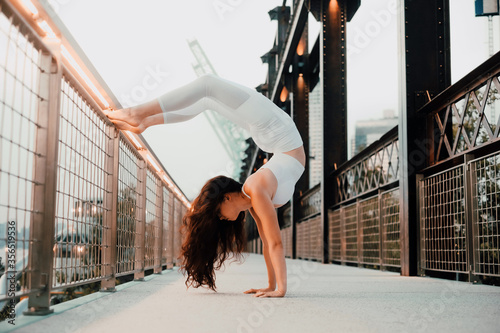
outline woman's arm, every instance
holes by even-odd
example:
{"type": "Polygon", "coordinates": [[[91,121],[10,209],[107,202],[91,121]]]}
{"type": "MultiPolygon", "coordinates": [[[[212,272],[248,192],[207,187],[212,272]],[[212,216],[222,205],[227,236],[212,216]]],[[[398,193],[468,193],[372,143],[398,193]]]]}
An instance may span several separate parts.
{"type": "Polygon", "coordinates": [[[256,293],[256,297],[282,297],[286,294],[287,288],[287,279],[286,264],[279,226],[276,212],[269,192],[266,188],[266,186],[250,186],[249,193],[254,211],[260,220],[262,225],[262,231],[268,245],[269,255],[275,275],[277,284],[277,291],[260,292],[256,293]]]}
{"type": "Polygon", "coordinates": [[[249,289],[243,293],[256,293],[260,291],[274,291],[276,288],[276,279],[273,266],[269,254],[269,248],[264,234],[262,230],[262,224],[259,218],[252,207],[249,210],[256,223],[258,231],[263,243],[263,252],[265,260],[268,276],[268,282],[269,284],[267,288],[255,289],[249,289]]]}

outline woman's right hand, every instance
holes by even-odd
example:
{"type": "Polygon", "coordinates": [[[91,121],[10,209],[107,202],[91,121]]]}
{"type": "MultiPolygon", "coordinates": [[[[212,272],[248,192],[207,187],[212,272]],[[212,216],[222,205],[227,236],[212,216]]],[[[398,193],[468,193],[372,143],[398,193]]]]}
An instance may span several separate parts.
{"type": "Polygon", "coordinates": [[[252,294],[260,292],[268,292],[276,290],[274,289],[276,288],[266,287],[268,288],[254,289],[250,289],[246,291],[243,292],[246,294],[252,294]]]}

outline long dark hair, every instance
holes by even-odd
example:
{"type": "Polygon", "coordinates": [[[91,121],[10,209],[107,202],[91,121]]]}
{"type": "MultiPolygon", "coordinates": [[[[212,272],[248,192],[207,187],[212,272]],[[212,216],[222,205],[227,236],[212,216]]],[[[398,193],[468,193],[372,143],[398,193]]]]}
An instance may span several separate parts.
{"type": "Polygon", "coordinates": [[[215,271],[221,268],[225,260],[231,258],[241,261],[242,257],[241,253],[246,247],[246,238],[244,224],[245,212],[241,212],[235,221],[220,220],[219,215],[220,204],[224,201],[224,195],[241,191],[242,185],[233,179],[223,176],[218,176],[209,180],[203,187],[198,197],[194,200],[190,209],[183,218],[182,231],[184,238],[179,257],[182,261],[180,269],[183,274],[187,273],[186,286],[197,288],[201,286],[206,286],[215,291],[215,271]]]}

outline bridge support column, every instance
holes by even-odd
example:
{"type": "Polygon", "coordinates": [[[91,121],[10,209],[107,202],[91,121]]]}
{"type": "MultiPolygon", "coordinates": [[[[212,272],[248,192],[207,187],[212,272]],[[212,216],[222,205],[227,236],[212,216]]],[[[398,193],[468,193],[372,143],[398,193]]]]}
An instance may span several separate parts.
{"type": "Polygon", "coordinates": [[[320,73],[324,91],[323,102],[323,158],[321,187],[322,203],[321,211],[322,221],[323,253],[323,262],[328,262],[328,209],[334,201],[336,191],[330,175],[334,168],[347,160],[347,115],[346,74],[346,4],[347,0],[322,0],[321,16],[323,25],[320,37],[320,73]]]}
{"type": "Polygon", "coordinates": [[[418,244],[419,232],[417,185],[417,174],[431,157],[434,144],[431,137],[427,136],[426,121],[426,116],[416,112],[427,102],[428,98],[436,95],[450,85],[449,0],[433,0],[425,1],[399,0],[398,5],[399,14],[400,62],[400,85],[399,145],[400,173],[399,177],[400,191],[400,215],[401,273],[406,276],[417,274],[418,258],[418,244]]]}
{"type": "MultiPolygon", "coordinates": [[[[293,61],[293,98],[291,115],[295,122],[302,138],[306,156],[309,156],[309,92],[308,57],[308,32],[307,23],[304,29],[296,50],[293,61]]],[[[292,257],[296,259],[296,225],[300,217],[300,198],[304,192],[309,189],[309,164],[306,159],[305,171],[297,183],[295,189],[295,193],[292,202],[292,257]]]]}

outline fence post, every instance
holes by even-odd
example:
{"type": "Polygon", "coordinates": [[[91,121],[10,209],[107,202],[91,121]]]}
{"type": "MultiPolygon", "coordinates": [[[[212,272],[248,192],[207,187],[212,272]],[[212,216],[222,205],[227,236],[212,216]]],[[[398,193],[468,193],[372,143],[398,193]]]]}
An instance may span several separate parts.
{"type": "Polygon", "coordinates": [[[160,193],[157,197],[156,213],[157,219],[156,223],[158,234],[155,238],[155,243],[154,266],[154,274],[162,274],[162,260],[163,238],[163,186],[161,181],[158,182],[157,191],[160,193]]]}
{"type": "Polygon", "coordinates": [[[172,268],[174,265],[174,260],[175,252],[174,254],[175,244],[175,225],[174,221],[175,217],[175,207],[174,194],[169,189],[169,219],[168,223],[169,227],[169,233],[170,249],[169,251],[170,255],[168,260],[172,268]]]}
{"type": "Polygon", "coordinates": [[[105,165],[107,177],[106,182],[106,187],[108,190],[105,195],[104,202],[105,213],[104,220],[105,231],[103,239],[103,250],[102,254],[105,279],[101,280],[101,291],[116,291],[115,286],[115,280],[117,256],[117,224],[118,194],[119,172],[119,150],[120,138],[119,133],[114,126],[107,126],[108,134],[110,138],[107,143],[106,152],[106,163],[105,165]]]}
{"type": "MultiPolygon", "coordinates": [[[[30,315],[44,315],[54,312],[50,307],[50,295],[52,284],[54,235],[55,229],[57,174],[60,107],[61,73],[60,62],[53,55],[42,51],[40,61],[41,72],[39,82],[39,90],[40,98],[38,112],[38,127],[36,131],[36,151],[34,159],[33,211],[30,221],[30,237],[33,241],[30,245],[28,263],[29,267],[28,282],[28,290],[38,290],[40,291],[29,296],[28,308],[23,314],[30,315]]],[[[52,50],[60,54],[59,45],[53,45],[52,50]]]]}
{"type": "Polygon", "coordinates": [[[172,265],[175,266],[177,265],[176,258],[177,260],[176,249],[176,245],[178,241],[178,234],[176,228],[177,225],[176,220],[177,209],[176,200],[174,193],[172,192],[171,198],[172,196],[171,203],[172,203],[171,208],[172,208],[170,226],[171,224],[172,246],[172,265]]]}
{"type": "Polygon", "coordinates": [[[468,267],[467,267],[469,274],[468,273],[469,282],[479,282],[480,280],[476,274],[477,268],[478,260],[477,256],[478,252],[476,251],[477,247],[477,239],[478,235],[477,224],[475,220],[474,208],[474,195],[476,180],[476,173],[472,170],[470,161],[474,160],[474,155],[470,154],[464,154],[464,179],[465,201],[466,236],[467,261],[468,267]]]}
{"type": "MultiPolygon", "coordinates": [[[[419,234],[419,245],[417,261],[418,262],[417,273],[418,275],[423,276],[425,275],[425,226],[423,222],[422,209],[425,199],[425,189],[423,188],[424,180],[424,176],[421,174],[417,174],[416,177],[417,187],[416,185],[417,193],[417,219],[419,234]]],[[[401,254],[399,258],[402,258],[401,254]]],[[[403,265],[403,262],[400,263],[403,265]]]]}
{"type": "Polygon", "coordinates": [[[339,207],[340,213],[339,211],[340,217],[340,235],[339,239],[341,248],[340,251],[340,260],[342,265],[345,265],[346,242],[345,231],[345,215],[344,208],[345,207],[341,206],[339,207]]]}
{"type": "Polygon", "coordinates": [[[384,263],[384,242],[386,234],[384,228],[384,220],[383,216],[384,212],[384,204],[383,195],[382,191],[379,190],[378,197],[378,202],[379,210],[378,208],[379,224],[379,258],[380,270],[385,270],[384,263]]]}
{"type": "Polygon", "coordinates": [[[360,200],[356,198],[356,210],[357,216],[356,220],[357,226],[357,250],[358,266],[362,268],[363,254],[363,230],[362,228],[363,226],[361,222],[362,218],[362,213],[360,200]]]}
{"type": "Polygon", "coordinates": [[[146,204],[146,194],[147,172],[147,165],[145,159],[140,159],[138,162],[138,194],[140,199],[138,202],[138,206],[136,212],[136,232],[135,244],[136,252],[135,254],[134,281],[144,281],[145,257],[145,244],[146,204]]]}

